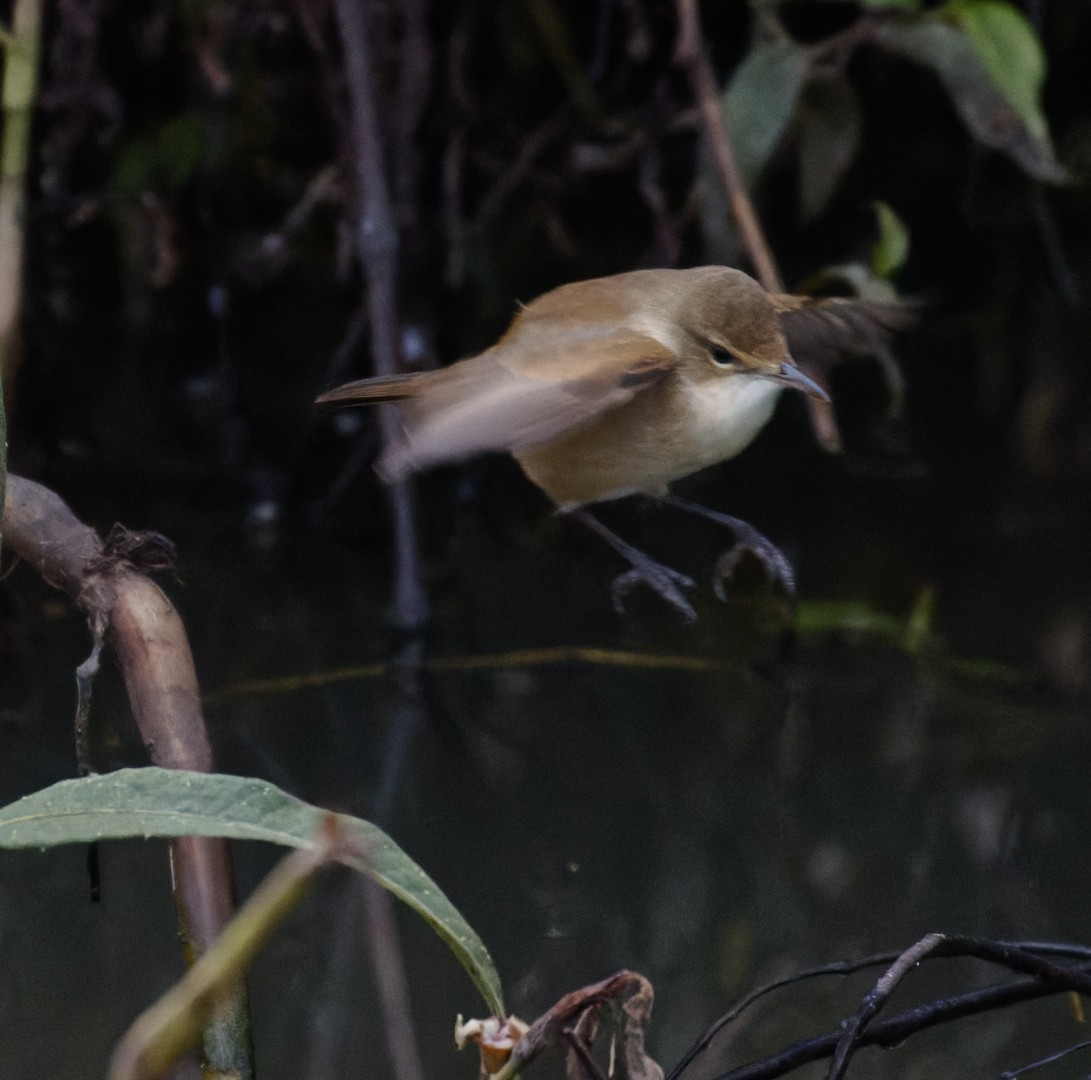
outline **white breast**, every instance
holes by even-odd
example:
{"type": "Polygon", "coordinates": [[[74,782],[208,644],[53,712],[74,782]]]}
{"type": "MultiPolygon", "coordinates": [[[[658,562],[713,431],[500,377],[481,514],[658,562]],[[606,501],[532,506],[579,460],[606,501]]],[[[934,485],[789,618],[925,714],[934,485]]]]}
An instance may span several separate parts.
{"type": "Polygon", "coordinates": [[[754,376],[737,375],[685,386],[684,390],[690,415],[685,437],[690,444],[692,471],[735,456],[752,441],[770,417],[782,387],[770,379],[754,376]]]}

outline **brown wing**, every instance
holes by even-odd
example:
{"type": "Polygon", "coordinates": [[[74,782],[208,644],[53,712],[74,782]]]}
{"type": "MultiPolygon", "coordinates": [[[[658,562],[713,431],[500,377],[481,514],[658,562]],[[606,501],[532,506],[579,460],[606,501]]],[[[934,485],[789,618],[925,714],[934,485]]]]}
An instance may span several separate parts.
{"type": "Polygon", "coordinates": [[[916,320],[916,311],[912,306],[896,301],[848,298],[815,299],[778,294],[773,297],[790,351],[796,360],[827,366],[844,354],[855,355],[871,353],[883,345],[894,332],[911,326],[916,320]]]}
{"type": "Polygon", "coordinates": [[[620,335],[615,331],[607,336],[543,337],[541,362],[536,364],[534,344],[509,338],[485,353],[434,372],[363,380],[320,395],[318,402],[375,403],[390,401],[400,403],[401,435],[386,447],[377,467],[386,480],[397,480],[409,472],[491,450],[521,450],[536,446],[582,426],[609,409],[619,407],[666,376],[676,365],[676,356],[656,339],[638,335],[620,335]]]}

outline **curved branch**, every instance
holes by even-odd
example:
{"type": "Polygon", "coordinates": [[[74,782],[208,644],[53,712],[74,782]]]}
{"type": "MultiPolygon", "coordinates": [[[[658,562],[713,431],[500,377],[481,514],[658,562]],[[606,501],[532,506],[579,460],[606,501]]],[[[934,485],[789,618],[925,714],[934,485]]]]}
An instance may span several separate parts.
{"type": "MultiPolygon", "coordinates": [[[[64,593],[84,612],[96,637],[103,637],[113,647],[124,679],[135,721],[153,764],[171,768],[212,771],[212,756],[204,721],[195,669],[181,618],[163,591],[136,568],[141,538],[128,532],[111,542],[117,547],[126,546],[127,556],[111,551],[94,530],[81,523],[58,495],[33,481],[9,474],[3,513],[3,531],[6,547],[31,565],[47,582],[64,593]]],[[[235,906],[231,852],[227,840],[187,837],[170,842],[172,881],[187,960],[203,954],[232,915],[235,906]]],[[[247,1078],[252,1072],[245,987],[240,983],[224,1001],[206,1035],[205,1053],[209,1065],[247,1078]]]]}

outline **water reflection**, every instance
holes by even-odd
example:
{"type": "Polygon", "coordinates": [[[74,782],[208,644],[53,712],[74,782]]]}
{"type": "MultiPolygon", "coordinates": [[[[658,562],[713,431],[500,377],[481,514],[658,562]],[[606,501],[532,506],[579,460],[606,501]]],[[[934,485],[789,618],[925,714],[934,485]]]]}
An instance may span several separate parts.
{"type": "MultiPolygon", "coordinates": [[[[218,516],[176,506],[158,514],[183,551],[182,586],[174,587],[195,644],[220,768],[266,777],[313,802],[384,819],[385,826],[445,889],[493,951],[515,1012],[531,1018],[568,990],[626,966],[648,974],[658,994],[650,1048],[668,1067],[712,1018],[752,985],[799,967],[906,945],[933,929],[1005,938],[1081,938],[1086,924],[1086,712],[1083,634],[1087,585],[1069,591],[1056,616],[1035,620],[1048,661],[1039,664],[1031,642],[1009,666],[970,665],[947,637],[911,654],[895,641],[850,628],[789,633],[781,604],[754,589],[726,608],[707,595],[700,625],[685,630],[648,597],[621,620],[610,610],[604,554],[547,521],[520,533],[468,516],[430,556],[437,613],[426,656],[472,659],[523,649],[570,648],[563,656],[538,652],[499,666],[426,664],[421,675],[425,720],[407,728],[395,682],[377,673],[398,643],[384,628],[388,581],[382,548],[310,534],[286,544],[255,546],[218,516]],[[346,667],[363,671],[295,686],[260,681],[335,672],[346,667]],[[656,667],[616,659],[648,653],[695,661],[656,667]]],[[[95,1074],[126,1021],[179,973],[169,896],[160,846],[129,844],[104,853],[102,904],[88,905],[82,851],[1,855],[5,955],[0,1062],[6,1076],[22,1066],[58,1078],[95,1074]]],[[[259,1067],[265,1077],[348,1075],[385,1054],[353,883],[331,873],[262,957],[253,976],[259,1067]]],[[[42,616],[46,592],[30,584],[17,592],[36,646],[19,655],[21,698],[5,702],[6,800],[70,773],[70,672],[87,648],[77,619],[42,616]]],[[[894,1054],[867,1053],[869,1076],[990,1075],[1078,1038],[1069,1008],[1058,999],[933,1033],[894,1054]]],[[[399,916],[427,1075],[473,1076],[476,1062],[452,1055],[453,1014],[480,1009],[472,985],[428,929],[399,916]]],[[[834,1025],[868,983],[858,978],[788,991],[750,1015],[693,1070],[700,1077],[834,1025]]],[[[139,760],[118,689],[106,680],[98,698],[103,765],[139,760]]],[[[984,978],[981,964],[933,964],[913,977],[905,1002],[933,997],[984,978]]],[[[971,613],[953,636],[960,647],[976,640],[984,600],[939,579],[938,610],[971,613]]],[[[253,847],[240,850],[241,888],[252,888],[276,855],[253,847]]],[[[678,556],[711,566],[714,540],[687,533],[678,556]]],[[[991,566],[996,596],[1009,566],[1007,555],[991,566]]]]}

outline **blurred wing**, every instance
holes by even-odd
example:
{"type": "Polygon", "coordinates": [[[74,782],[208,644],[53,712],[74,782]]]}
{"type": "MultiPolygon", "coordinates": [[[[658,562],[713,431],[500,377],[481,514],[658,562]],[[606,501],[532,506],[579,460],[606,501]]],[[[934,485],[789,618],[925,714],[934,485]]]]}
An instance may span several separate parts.
{"type": "Polygon", "coordinates": [[[886,343],[894,332],[911,326],[916,320],[916,312],[911,306],[895,301],[848,298],[814,299],[778,294],[773,297],[791,354],[796,360],[826,366],[844,355],[858,355],[872,353],[886,343]]]}
{"type": "Polygon", "coordinates": [[[455,364],[416,382],[401,406],[402,436],[386,448],[378,466],[384,478],[392,480],[428,466],[492,450],[523,450],[544,443],[586,424],[608,410],[619,407],[667,376],[676,367],[676,356],[661,343],[643,335],[620,336],[614,331],[607,339],[591,334],[585,341],[543,340],[540,362],[522,339],[518,353],[507,340],[478,357],[455,364]]]}

